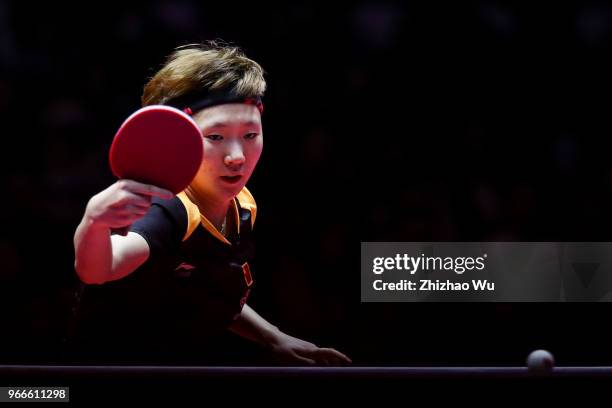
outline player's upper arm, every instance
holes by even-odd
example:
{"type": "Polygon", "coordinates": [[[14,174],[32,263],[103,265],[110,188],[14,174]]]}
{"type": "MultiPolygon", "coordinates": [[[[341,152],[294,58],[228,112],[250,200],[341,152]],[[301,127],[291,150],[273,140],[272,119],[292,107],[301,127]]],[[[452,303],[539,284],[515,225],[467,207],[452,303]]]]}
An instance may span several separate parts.
{"type": "Polygon", "coordinates": [[[176,252],[187,227],[187,216],[185,208],[178,198],[167,200],[153,198],[153,202],[146,215],[131,225],[131,230],[126,236],[112,235],[111,240],[113,257],[110,280],[115,280],[123,278],[133,272],[151,258],[149,262],[163,262],[167,255],[176,252]]]}
{"type": "Polygon", "coordinates": [[[150,251],[147,241],[140,235],[130,231],[126,236],[116,235],[111,235],[112,253],[113,255],[110,281],[120,279],[128,275],[134,271],[148,259],[150,251]]]}

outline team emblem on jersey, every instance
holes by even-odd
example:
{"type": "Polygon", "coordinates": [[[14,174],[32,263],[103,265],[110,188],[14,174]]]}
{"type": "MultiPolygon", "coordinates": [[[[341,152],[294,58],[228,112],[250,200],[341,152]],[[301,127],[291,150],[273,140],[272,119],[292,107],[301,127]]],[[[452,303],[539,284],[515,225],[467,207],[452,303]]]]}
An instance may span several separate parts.
{"type": "Polygon", "coordinates": [[[190,277],[193,269],[195,269],[195,267],[194,266],[184,262],[183,262],[175,268],[175,270],[176,276],[181,277],[190,277]]]}
{"type": "Polygon", "coordinates": [[[252,275],[250,269],[248,262],[245,262],[242,266],[243,274],[247,287],[249,287],[252,285],[253,281],[252,275]]]}

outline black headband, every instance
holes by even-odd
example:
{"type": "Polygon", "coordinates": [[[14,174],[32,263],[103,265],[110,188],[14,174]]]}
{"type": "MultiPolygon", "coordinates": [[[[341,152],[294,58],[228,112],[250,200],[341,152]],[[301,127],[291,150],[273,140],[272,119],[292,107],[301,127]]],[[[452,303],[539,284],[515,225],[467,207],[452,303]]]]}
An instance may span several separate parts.
{"type": "Polygon", "coordinates": [[[174,107],[183,111],[189,115],[191,115],[200,110],[212,106],[231,103],[243,103],[256,106],[262,115],[263,113],[263,103],[260,96],[252,97],[237,96],[236,94],[231,91],[223,90],[218,90],[214,91],[204,91],[196,93],[192,93],[169,100],[164,104],[174,107]]]}

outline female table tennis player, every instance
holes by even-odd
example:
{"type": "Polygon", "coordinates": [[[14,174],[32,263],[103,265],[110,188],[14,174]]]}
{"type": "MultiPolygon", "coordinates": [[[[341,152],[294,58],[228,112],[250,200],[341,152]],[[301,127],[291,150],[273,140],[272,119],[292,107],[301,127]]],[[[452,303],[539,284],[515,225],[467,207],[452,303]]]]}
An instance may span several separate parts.
{"type": "Polygon", "coordinates": [[[76,271],[85,288],[81,293],[74,346],[79,350],[81,359],[99,359],[122,362],[156,361],[158,356],[179,358],[188,350],[194,361],[201,362],[197,353],[210,356],[215,350],[206,350],[208,339],[227,329],[267,347],[285,362],[300,365],[341,365],[351,362],[346,356],[331,348],[322,348],[284,333],[257,314],[246,302],[253,284],[253,275],[249,264],[253,253],[251,233],[256,217],[257,207],[252,195],[245,186],[259,160],[263,145],[261,116],[263,109],[262,99],[266,86],[261,67],[235,47],[211,43],[182,47],[175,51],[164,66],[145,86],[142,101],[144,106],[161,104],[175,107],[189,114],[201,129],[204,140],[204,158],[195,178],[185,190],[176,195],[159,187],[130,180],[120,180],[91,198],[74,236],[76,271]],[[127,235],[113,234],[113,230],[132,225],[127,235]]]}

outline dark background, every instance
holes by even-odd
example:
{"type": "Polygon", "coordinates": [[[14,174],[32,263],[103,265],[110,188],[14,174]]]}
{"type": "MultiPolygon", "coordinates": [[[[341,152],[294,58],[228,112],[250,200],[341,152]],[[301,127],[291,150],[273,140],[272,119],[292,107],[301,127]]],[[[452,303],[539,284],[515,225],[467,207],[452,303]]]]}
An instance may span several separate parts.
{"type": "Polygon", "coordinates": [[[340,6],[299,3],[288,6],[242,8],[191,1],[153,1],[127,6],[33,4],[6,0],[0,3],[0,107],[3,135],[1,234],[0,238],[2,331],[2,362],[47,363],[62,362],[58,350],[75,286],[72,238],[88,199],[115,181],[107,165],[108,147],[119,124],[139,106],[142,87],[177,45],[219,38],[240,46],[267,71],[264,155],[249,185],[258,203],[256,289],[251,302],[255,309],[286,332],[347,352],[358,365],[520,365],[532,348],[549,348],[562,365],[612,364],[608,325],[612,311],[609,303],[521,304],[366,304],[359,301],[359,253],[361,241],[611,241],[612,163],[607,154],[611,146],[612,6],[599,2],[516,6],[509,2],[462,2],[461,6],[423,0],[404,4],[372,1],[340,6]]]}

